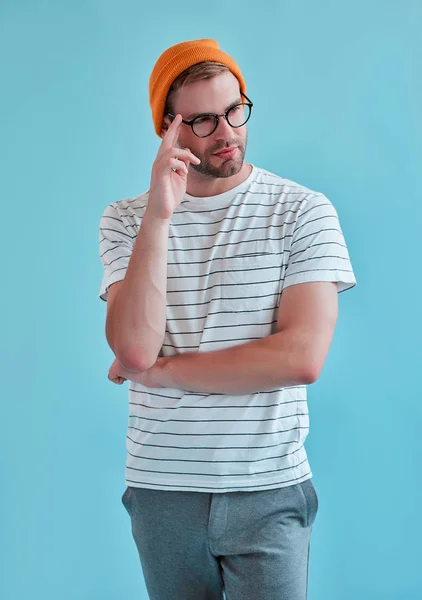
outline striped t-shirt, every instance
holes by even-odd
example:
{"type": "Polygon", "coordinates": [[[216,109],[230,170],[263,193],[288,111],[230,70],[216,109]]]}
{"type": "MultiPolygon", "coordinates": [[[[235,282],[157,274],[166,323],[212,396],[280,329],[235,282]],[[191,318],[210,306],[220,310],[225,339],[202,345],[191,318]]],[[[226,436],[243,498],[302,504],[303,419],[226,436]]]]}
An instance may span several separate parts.
{"type": "MultiPolygon", "coordinates": [[[[187,194],[172,216],[169,229],[165,335],[161,355],[170,356],[178,353],[213,351],[259,339],[276,332],[277,313],[282,290],[293,284],[316,281],[337,282],[338,292],[353,288],[356,282],[336,210],[326,196],[253,165],[251,173],[243,183],[228,191],[212,197],[194,197],[187,194]]],[[[239,396],[216,393],[199,393],[167,388],[149,388],[129,380],[129,409],[127,438],[126,485],[153,489],[212,492],[249,491],[271,489],[295,484],[312,477],[304,445],[309,425],[306,385],[298,385],[239,396]]],[[[146,192],[136,197],[113,202],[105,209],[100,221],[99,246],[104,272],[99,296],[106,301],[109,286],[124,278],[148,199],[146,192]]]]}

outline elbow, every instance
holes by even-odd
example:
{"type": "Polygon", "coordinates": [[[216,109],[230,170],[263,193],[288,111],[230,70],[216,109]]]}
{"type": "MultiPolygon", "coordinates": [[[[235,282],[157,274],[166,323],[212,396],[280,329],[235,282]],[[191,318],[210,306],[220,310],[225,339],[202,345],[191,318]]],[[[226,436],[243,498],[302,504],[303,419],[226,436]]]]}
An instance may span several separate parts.
{"type": "Polygon", "coordinates": [[[124,340],[116,339],[112,339],[110,327],[106,327],[106,335],[108,343],[115,356],[124,368],[129,371],[138,372],[144,372],[151,368],[155,363],[158,357],[159,351],[140,352],[138,347],[135,349],[127,344],[124,340]]]}
{"type": "Polygon", "coordinates": [[[310,385],[316,382],[318,378],[318,374],[317,376],[313,371],[306,371],[301,378],[301,380],[302,384],[306,385],[310,385]]]}
{"type": "Polygon", "coordinates": [[[318,379],[321,373],[321,368],[319,365],[309,364],[306,369],[302,370],[301,378],[303,384],[308,385],[315,383],[318,379]]]}
{"type": "Polygon", "coordinates": [[[146,371],[152,367],[155,363],[157,359],[157,356],[150,354],[143,354],[132,352],[124,351],[126,352],[120,352],[117,348],[115,355],[119,361],[126,370],[140,373],[146,371]]]}

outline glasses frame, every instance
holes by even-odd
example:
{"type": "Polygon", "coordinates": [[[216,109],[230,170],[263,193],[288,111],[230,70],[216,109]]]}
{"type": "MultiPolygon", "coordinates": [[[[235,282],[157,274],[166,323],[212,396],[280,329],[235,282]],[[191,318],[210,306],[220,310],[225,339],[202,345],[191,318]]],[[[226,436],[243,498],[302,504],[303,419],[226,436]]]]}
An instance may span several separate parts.
{"type": "MultiPolygon", "coordinates": [[[[252,113],[253,102],[243,93],[241,91],[240,94],[248,101],[239,103],[232,107],[227,111],[224,114],[218,115],[214,113],[204,113],[200,115],[189,121],[182,119],[182,123],[190,126],[193,132],[196,136],[200,138],[204,138],[212,135],[217,128],[219,123],[219,118],[224,117],[229,125],[231,127],[236,128],[243,127],[249,119],[252,113]],[[245,122],[241,125],[235,126],[231,125],[228,119],[228,113],[235,108],[241,105],[245,105],[249,106],[250,110],[249,115],[245,122]],[[215,126],[213,130],[208,134],[204,136],[201,136],[196,133],[193,128],[193,125],[197,119],[200,119],[204,117],[214,117],[215,122],[215,126]]],[[[166,114],[174,119],[177,116],[170,113],[166,114]]]]}

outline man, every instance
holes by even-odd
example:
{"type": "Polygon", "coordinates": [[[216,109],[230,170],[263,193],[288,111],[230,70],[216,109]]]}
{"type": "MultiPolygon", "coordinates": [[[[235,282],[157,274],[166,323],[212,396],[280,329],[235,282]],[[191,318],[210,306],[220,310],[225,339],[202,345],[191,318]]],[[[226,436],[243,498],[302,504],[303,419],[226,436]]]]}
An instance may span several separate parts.
{"type": "Polygon", "coordinates": [[[100,225],[100,254],[105,269],[99,297],[107,301],[106,337],[116,357],[108,378],[118,384],[129,379],[129,419],[127,440],[126,487],[122,500],[129,514],[147,588],[151,600],[218,600],[224,596],[229,600],[302,600],[306,599],[310,532],[319,506],[304,445],[309,423],[305,387],[318,379],[327,355],[338,315],[337,294],[354,286],[356,282],[336,210],[324,195],[246,162],[247,122],[253,105],[238,65],[211,39],[183,42],[166,50],[158,59],[149,81],[150,104],[156,133],[163,139],[152,168],[150,190],[134,198],[111,203],[104,211],[100,225]]]}

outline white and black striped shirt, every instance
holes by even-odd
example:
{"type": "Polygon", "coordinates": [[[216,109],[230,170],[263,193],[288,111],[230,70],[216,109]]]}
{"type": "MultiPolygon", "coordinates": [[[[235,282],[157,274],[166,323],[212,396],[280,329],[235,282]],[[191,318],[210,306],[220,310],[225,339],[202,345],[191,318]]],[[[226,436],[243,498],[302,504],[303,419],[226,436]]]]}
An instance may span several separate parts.
{"type": "MultiPolygon", "coordinates": [[[[315,281],[337,282],[338,293],[354,287],[356,281],[336,210],[326,196],[253,165],[249,178],[236,187],[217,196],[196,198],[187,194],[172,216],[169,233],[166,326],[162,355],[216,350],[262,338],[276,332],[277,311],[282,290],[293,284],[315,281]]],[[[265,490],[294,484],[312,477],[304,445],[309,425],[306,386],[300,385],[240,396],[186,392],[176,389],[150,389],[129,381],[129,413],[127,439],[126,485],[168,490],[219,492],[265,490]]],[[[111,203],[101,216],[99,238],[100,255],[104,268],[99,298],[106,300],[109,286],[124,278],[148,199],[146,192],[136,197],[111,203]]]]}

